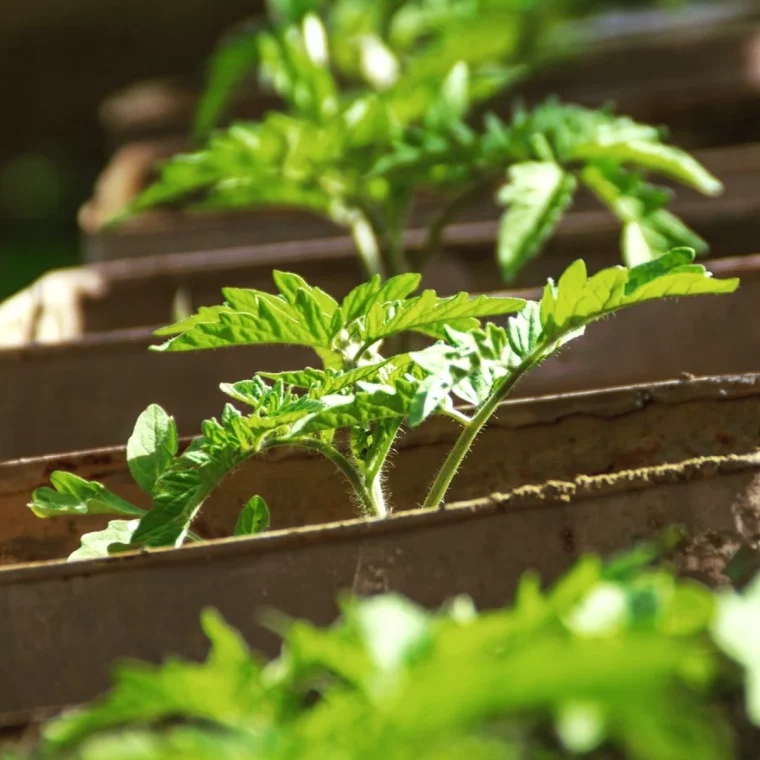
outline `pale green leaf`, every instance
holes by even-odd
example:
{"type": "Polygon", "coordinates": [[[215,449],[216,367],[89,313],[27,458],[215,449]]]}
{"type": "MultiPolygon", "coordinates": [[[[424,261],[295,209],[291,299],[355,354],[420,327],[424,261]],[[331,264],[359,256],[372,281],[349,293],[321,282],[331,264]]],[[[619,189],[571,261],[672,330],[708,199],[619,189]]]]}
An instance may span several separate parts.
{"type": "Polygon", "coordinates": [[[712,628],[712,635],[717,645],[731,658],[742,665],[746,673],[745,691],[747,712],[755,726],[760,726],[760,639],[756,633],[760,624],[760,576],[758,576],[742,594],[729,591],[725,592],[718,597],[718,609],[712,628]]]}
{"type": "Polygon", "coordinates": [[[517,163],[509,169],[509,183],[500,191],[499,200],[508,207],[500,222],[497,253],[503,277],[508,281],[513,279],[521,268],[534,256],[551,233],[572,201],[577,184],[575,178],[556,163],[545,161],[517,163]]]}
{"type": "Polygon", "coordinates": [[[643,181],[638,175],[629,173],[610,163],[598,163],[586,167],[582,173],[583,181],[623,223],[622,245],[624,260],[628,266],[635,266],[658,257],[675,247],[689,247],[700,253],[706,252],[708,247],[705,241],[664,208],[670,199],[670,193],[643,181]]]}
{"type": "Polygon", "coordinates": [[[629,164],[662,174],[682,182],[708,195],[718,195],[723,189],[722,183],[709,172],[697,161],[687,153],[675,147],[650,140],[626,140],[618,141],[587,143],[575,145],[573,151],[573,158],[583,160],[610,159],[623,164],[629,164]]]}
{"type": "Polygon", "coordinates": [[[152,493],[156,481],[164,471],[178,451],[178,435],[175,420],[156,404],[150,406],[140,415],[127,445],[127,460],[130,471],[136,483],[148,494],[152,493]]]}
{"type": "Polygon", "coordinates": [[[550,279],[539,304],[530,304],[508,321],[506,330],[489,322],[484,329],[461,332],[447,326],[445,342],[409,356],[425,375],[417,388],[409,419],[411,425],[417,425],[447,402],[448,393],[453,393],[466,401],[480,405],[488,398],[502,398],[522,376],[563,344],[580,336],[587,325],[628,306],[671,296],[729,293],[738,287],[738,280],[715,280],[701,267],[693,264],[694,252],[688,249],[676,249],[653,261],[628,270],[623,267],[611,267],[589,278],[583,261],[577,261],[565,270],[556,286],[550,279]]]}
{"type": "Polygon", "coordinates": [[[110,521],[107,528],[103,530],[82,535],[80,548],[71,554],[67,560],[74,561],[104,558],[110,556],[109,547],[113,545],[129,545],[133,534],[140,521],[136,519],[131,521],[119,520],[110,521]]]}
{"type": "Polygon", "coordinates": [[[643,228],[640,222],[632,221],[624,223],[622,237],[622,250],[624,261],[628,267],[634,267],[657,258],[658,252],[651,247],[648,242],[643,228]]]}
{"type": "Polygon", "coordinates": [[[41,518],[71,515],[116,515],[141,516],[144,511],[125,501],[99,483],[85,480],[73,474],[62,471],[56,471],[51,476],[52,489],[48,487],[38,488],[33,492],[29,506],[34,513],[41,518]]]}

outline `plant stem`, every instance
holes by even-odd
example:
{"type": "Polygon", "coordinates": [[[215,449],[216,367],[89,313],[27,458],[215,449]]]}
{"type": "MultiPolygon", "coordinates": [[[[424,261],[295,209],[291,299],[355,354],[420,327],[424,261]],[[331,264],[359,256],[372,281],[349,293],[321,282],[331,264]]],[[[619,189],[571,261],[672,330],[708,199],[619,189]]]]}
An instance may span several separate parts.
{"type": "Polygon", "coordinates": [[[330,461],[342,472],[353,488],[366,513],[375,517],[381,517],[387,515],[387,510],[382,493],[377,483],[373,483],[372,487],[368,487],[364,478],[350,460],[329,444],[314,439],[312,440],[296,440],[273,444],[272,448],[279,446],[297,446],[321,454],[330,461]]]}
{"type": "Polygon", "coordinates": [[[386,276],[384,263],[383,263],[377,237],[373,228],[367,217],[362,214],[358,214],[351,223],[351,233],[368,279],[378,274],[384,280],[386,276]]]}
{"type": "Polygon", "coordinates": [[[412,263],[414,270],[423,274],[425,269],[430,262],[440,251],[445,231],[448,226],[453,220],[464,205],[484,187],[486,180],[481,179],[471,183],[460,193],[454,196],[438,211],[434,215],[429,225],[427,239],[424,247],[413,256],[412,263]]]}
{"type": "Polygon", "coordinates": [[[526,362],[515,372],[505,378],[463,430],[448,455],[429,491],[423,505],[424,508],[437,508],[442,504],[453,479],[470,450],[475,439],[497,408],[521,377],[540,361],[540,356],[526,362]]]}
{"type": "Polygon", "coordinates": [[[405,251],[404,235],[411,208],[412,196],[410,191],[398,189],[385,205],[382,217],[378,222],[378,229],[382,232],[383,246],[390,275],[404,274],[412,271],[405,251]]]}

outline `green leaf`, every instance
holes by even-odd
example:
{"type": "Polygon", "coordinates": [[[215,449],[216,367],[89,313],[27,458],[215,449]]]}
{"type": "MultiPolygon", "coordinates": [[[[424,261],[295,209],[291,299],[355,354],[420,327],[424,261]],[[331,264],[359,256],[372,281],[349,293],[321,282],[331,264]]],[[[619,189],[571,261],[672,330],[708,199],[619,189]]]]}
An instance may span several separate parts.
{"type": "Polygon", "coordinates": [[[315,350],[328,366],[336,364],[341,355],[333,350],[333,338],[340,325],[337,321],[338,303],[326,293],[309,285],[297,275],[276,271],[272,275],[281,294],[276,296],[262,291],[231,288],[223,289],[225,305],[200,309],[197,315],[162,330],[158,334],[177,334],[174,338],[152,349],[158,351],[177,351],[200,350],[239,345],[282,344],[309,346],[315,350]]]}
{"type": "Polygon", "coordinates": [[[33,492],[29,506],[36,516],[43,518],[73,515],[114,515],[141,516],[144,512],[111,492],[99,483],[85,480],[73,474],[62,471],[56,471],[51,476],[52,489],[48,487],[38,488],[33,492]]]}
{"type": "Polygon", "coordinates": [[[436,337],[442,336],[444,326],[450,326],[459,329],[467,329],[477,325],[479,319],[513,313],[520,310],[526,303],[523,299],[509,297],[477,296],[473,298],[466,293],[462,293],[446,298],[440,298],[433,290],[425,290],[420,296],[402,301],[374,304],[367,313],[364,337],[367,342],[372,342],[407,331],[419,332],[436,337]]]}
{"type": "Polygon", "coordinates": [[[574,146],[573,157],[582,160],[613,160],[620,163],[629,163],[645,169],[663,174],[686,184],[707,195],[719,195],[723,188],[722,183],[687,153],[675,147],[648,140],[622,140],[580,144],[574,146]]]}
{"type": "Polygon", "coordinates": [[[212,421],[204,424],[204,437],[200,439],[171,465],[156,483],[153,508],[143,516],[132,537],[131,546],[135,548],[142,547],[181,546],[187,538],[192,524],[213,490],[227,474],[253,454],[255,450],[239,425],[224,426],[212,421]]]}
{"type": "Polygon", "coordinates": [[[196,140],[204,139],[216,127],[221,116],[228,104],[234,91],[247,75],[253,71],[258,59],[257,39],[259,34],[258,24],[247,22],[239,27],[218,49],[212,56],[208,64],[207,81],[196,111],[193,128],[193,134],[196,140]]]}
{"type": "Polygon", "coordinates": [[[506,330],[489,322],[484,329],[460,332],[449,327],[445,329],[446,342],[409,355],[425,376],[417,385],[409,421],[412,426],[418,425],[445,404],[450,392],[477,406],[492,398],[503,398],[520,378],[554,351],[569,341],[580,336],[587,325],[628,306],[667,297],[734,292],[739,283],[737,279],[715,280],[701,267],[693,264],[694,252],[688,249],[675,249],[660,258],[629,270],[615,266],[588,277],[583,260],[575,261],[563,274],[556,285],[550,279],[539,304],[529,304],[518,314],[509,318],[506,330]]]}
{"type": "Polygon", "coordinates": [[[139,417],[127,446],[127,460],[130,471],[135,481],[146,493],[151,494],[157,480],[163,473],[178,451],[178,435],[175,421],[159,405],[151,405],[139,417]]]}
{"type": "Polygon", "coordinates": [[[545,335],[555,335],[573,330],[628,306],[667,297],[731,293],[739,286],[738,279],[715,280],[703,267],[692,266],[694,251],[687,249],[676,249],[660,259],[627,270],[621,267],[606,269],[589,278],[584,263],[578,260],[568,268],[555,286],[550,282],[541,301],[541,317],[545,335]]]}
{"type": "Polygon", "coordinates": [[[402,418],[407,415],[414,396],[415,384],[398,380],[393,385],[377,384],[361,382],[357,383],[358,391],[351,394],[322,396],[318,401],[322,408],[305,416],[293,425],[292,430],[293,435],[304,435],[329,430],[364,427],[375,420],[402,418]]]}
{"type": "Polygon", "coordinates": [[[611,164],[600,163],[586,167],[582,173],[583,181],[623,223],[622,247],[625,261],[631,267],[651,260],[675,247],[684,246],[692,248],[699,253],[707,252],[707,243],[664,208],[670,197],[669,193],[642,181],[638,175],[626,172],[611,164]]]}
{"type": "Polygon", "coordinates": [[[113,545],[129,545],[133,534],[140,520],[111,520],[105,530],[85,534],[81,537],[81,547],[69,556],[69,561],[96,559],[108,557],[110,553],[109,549],[113,545]]]}
{"type": "Polygon", "coordinates": [[[509,206],[500,224],[497,254],[503,277],[508,281],[512,280],[523,266],[534,256],[551,233],[572,201],[577,185],[575,178],[566,172],[556,163],[545,161],[517,163],[509,169],[509,182],[499,194],[499,201],[509,206]]]}
{"type": "Polygon", "coordinates": [[[254,496],[248,502],[241,512],[235,527],[234,532],[234,536],[242,536],[255,535],[267,530],[270,524],[270,513],[266,502],[261,496],[254,496]]]}
{"type": "Polygon", "coordinates": [[[264,691],[259,680],[261,665],[258,659],[253,658],[239,633],[226,625],[214,610],[205,610],[202,616],[203,629],[211,642],[211,650],[205,664],[185,663],[176,659],[169,659],[161,666],[133,663],[119,665],[114,674],[114,686],[110,694],[87,708],[73,711],[50,723],[44,731],[44,743],[48,751],[63,751],[74,746],[84,738],[112,728],[132,724],[149,724],[181,717],[188,719],[212,721],[220,726],[245,727],[264,703],[264,691]]]}
{"type": "Polygon", "coordinates": [[[257,313],[244,313],[227,310],[218,312],[218,321],[212,323],[206,322],[197,323],[181,334],[156,349],[160,351],[191,351],[243,345],[278,344],[300,345],[324,349],[329,349],[325,336],[325,326],[320,320],[313,320],[307,323],[300,322],[300,317],[291,316],[286,309],[273,309],[269,303],[261,301],[258,306],[257,313]]]}
{"type": "Polygon", "coordinates": [[[410,362],[406,355],[397,355],[392,358],[345,371],[327,370],[321,370],[310,368],[298,371],[287,371],[276,373],[260,372],[257,376],[281,382],[288,386],[300,388],[310,391],[310,397],[317,398],[326,395],[339,393],[345,389],[350,388],[360,381],[374,381],[383,380],[389,373],[409,366],[410,362]]]}
{"type": "Polygon", "coordinates": [[[252,413],[245,416],[228,404],[219,421],[215,419],[204,421],[201,435],[181,456],[176,458],[157,481],[153,493],[154,508],[144,515],[132,539],[132,547],[181,546],[187,538],[191,527],[212,492],[229,473],[272,442],[288,441],[297,424],[325,406],[321,401],[294,394],[280,382],[270,386],[259,376],[250,381],[221,386],[226,393],[252,407],[252,413]]]}
{"type": "Polygon", "coordinates": [[[313,301],[317,303],[321,311],[327,318],[331,318],[340,306],[329,294],[316,287],[311,286],[301,277],[295,274],[274,270],[272,274],[274,282],[280,293],[292,307],[299,303],[299,291],[305,291],[313,301]]]}
{"type": "Polygon", "coordinates": [[[383,283],[379,275],[375,275],[366,282],[353,289],[343,300],[340,307],[344,323],[352,321],[366,315],[374,303],[382,303],[404,299],[417,290],[421,281],[421,275],[412,273],[393,276],[383,283]]]}

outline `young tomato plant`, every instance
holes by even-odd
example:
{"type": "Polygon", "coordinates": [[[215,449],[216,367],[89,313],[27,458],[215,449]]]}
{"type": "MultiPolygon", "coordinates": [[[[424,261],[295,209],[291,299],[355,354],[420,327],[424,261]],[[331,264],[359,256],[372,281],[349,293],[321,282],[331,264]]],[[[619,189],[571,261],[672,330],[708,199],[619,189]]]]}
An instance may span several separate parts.
{"type": "MultiPolygon", "coordinates": [[[[421,276],[403,273],[383,283],[378,275],[353,290],[340,303],[293,274],[274,273],[278,296],[254,290],[226,289],[224,305],[201,309],[196,315],[159,332],[173,337],[157,349],[165,352],[209,349],[238,345],[283,344],[308,346],[320,357],[323,367],[276,373],[259,372],[253,379],[220,386],[225,394],[246,408],[245,414],[229,403],[219,418],[204,422],[201,435],[180,455],[174,419],[154,405],[140,417],[127,449],[130,470],[137,484],[153,498],[153,510],[143,512],[99,485],[59,471],[52,476],[53,488],[37,489],[29,506],[41,517],[81,514],[112,514],[120,517],[105,532],[85,536],[78,558],[135,547],[178,546],[198,538],[190,530],[206,499],[225,476],[249,458],[278,447],[299,447],[328,458],[343,474],[364,515],[384,517],[392,509],[382,483],[392,448],[403,427],[416,427],[437,413],[457,420],[462,430],[430,488],[423,507],[436,508],[444,504],[449,486],[477,436],[518,381],[558,348],[581,335],[588,324],[629,306],[666,297],[733,292],[739,281],[713,279],[701,266],[692,264],[694,252],[677,248],[654,261],[629,269],[617,265],[589,277],[581,260],[570,266],[556,283],[549,281],[538,303],[507,297],[457,295],[442,299],[429,289],[414,297],[421,276]],[[384,357],[383,341],[403,333],[418,333],[438,341],[420,350],[384,357]],[[485,320],[511,314],[503,326],[485,320]]],[[[255,533],[268,525],[268,507],[256,496],[242,511],[238,533],[255,533]]]]}
{"type": "MultiPolygon", "coordinates": [[[[161,205],[181,203],[195,209],[290,208],[321,215],[350,232],[367,275],[392,276],[423,269],[440,248],[446,228],[468,202],[499,186],[498,201],[504,208],[496,251],[504,280],[512,280],[553,231],[581,185],[592,192],[621,222],[624,260],[630,266],[650,260],[676,246],[705,250],[706,244],[666,209],[671,193],[644,180],[647,173],[657,173],[709,195],[720,193],[721,184],[689,155],[664,141],[660,130],[602,110],[592,110],[552,100],[532,110],[518,110],[508,123],[490,113],[476,127],[470,110],[514,82],[524,71],[526,24],[554,27],[532,3],[449,0],[441,3],[371,3],[346,0],[331,10],[323,3],[279,3],[268,28],[255,28],[249,39],[239,40],[218,64],[220,81],[230,82],[241,56],[257,66],[260,79],[283,98],[284,110],[267,114],[258,122],[237,124],[212,136],[203,150],[173,158],[161,166],[159,179],[131,204],[127,216],[161,205]],[[421,192],[435,195],[438,210],[427,218],[427,242],[409,251],[403,234],[421,192]]],[[[203,125],[215,118],[219,97],[202,106],[203,125]]]]}

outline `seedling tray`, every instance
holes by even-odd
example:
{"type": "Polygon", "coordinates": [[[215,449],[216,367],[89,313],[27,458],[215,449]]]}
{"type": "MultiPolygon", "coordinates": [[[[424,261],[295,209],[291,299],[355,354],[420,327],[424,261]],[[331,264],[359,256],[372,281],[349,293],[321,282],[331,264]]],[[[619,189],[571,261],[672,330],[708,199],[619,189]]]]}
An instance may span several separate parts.
{"type": "MultiPolygon", "coordinates": [[[[0,351],[0,375],[4,392],[0,396],[0,460],[124,444],[138,415],[151,403],[159,403],[177,418],[181,434],[196,434],[202,420],[219,414],[224,401],[218,383],[243,379],[260,370],[276,371],[316,365],[316,359],[304,349],[277,347],[240,347],[209,352],[158,354],[147,349],[159,341],[147,330],[131,330],[91,336],[66,344],[0,351]]],[[[720,277],[740,276],[743,285],[729,298],[718,300],[712,297],[651,303],[589,328],[587,336],[548,360],[515,389],[518,396],[553,394],[677,378],[684,373],[703,375],[760,371],[760,333],[754,328],[760,318],[760,255],[710,261],[710,268],[720,277]]],[[[133,293],[127,302],[148,310],[150,299],[133,293]]],[[[537,297],[538,293],[530,290],[522,295],[537,297]]]]}
{"type": "MultiPolygon", "coordinates": [[[[0,713],[18,714],[38,708],[57,708],[89,699],[106,686],[108,666],[116,659],[128,656],[157,661],[169,653],[199,658],[207,648],[197,621],[202,607],[215,606],[256,648],[273,655],[279,642],[258,625],[262,609],[273,608],[326,625],[336,616],[335,596],[343,588],[366,594],[395,589],[431,607],[458,593],[469,593],[482,608],[508,602],[520,573],[531,567],[549,582],[585,551],[614,552],[675,522],[688,528],[692,537],[675,559],[681,568],[713,583],[739,540],[757,534],[760,503],[760,458],[756,452],[760,415],[759,375],[629,388],[561,398],[506,403],[465,464],[447,508],[435,512],[408,511],[384,520],[353,520],[339,479],[317,460],[290,456],[245,467],[217,494],[216,503],[208,506],[201,529],[212,535],[230,521],[250,488],[267,493],[278,528],[301,522],[309,526],[248,539],[226,540],[184,549],[81,563],[48,562],[0,570],[0,670],[3,674],[0,713]]],[[[24,520],[24,494],[53,468],[64,466],[85,476],[95,474],[114,488],[123,476],[123,452],[112,451],[68,458],[9,464],[2,467],[3,552],[13,545],[7,527],[16,525],[17,538],[38,541],[36,560],[74,544],[74,533],[94,524],[24,520]]],[[[409,438],[397,456],[389,485],[399,504],[413,508],[450,441],[452,430],[433,423],[409,438]]]]}

